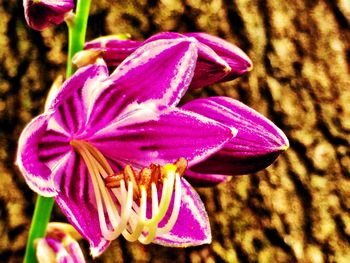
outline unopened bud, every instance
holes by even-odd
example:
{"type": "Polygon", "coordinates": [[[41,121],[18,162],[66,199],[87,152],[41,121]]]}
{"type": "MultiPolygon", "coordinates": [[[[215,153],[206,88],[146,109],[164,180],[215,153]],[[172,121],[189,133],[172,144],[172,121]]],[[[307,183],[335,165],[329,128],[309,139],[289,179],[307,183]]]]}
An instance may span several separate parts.
{"type": "Polygon", "coordinates": [[[78,68],[92,64],[94,64],[99,57],[101,57],[101,55],[103,51],[101,50],[82,50],[84,51],[77,52],[72,59],[72,63],[76,65],[78,68]]]}

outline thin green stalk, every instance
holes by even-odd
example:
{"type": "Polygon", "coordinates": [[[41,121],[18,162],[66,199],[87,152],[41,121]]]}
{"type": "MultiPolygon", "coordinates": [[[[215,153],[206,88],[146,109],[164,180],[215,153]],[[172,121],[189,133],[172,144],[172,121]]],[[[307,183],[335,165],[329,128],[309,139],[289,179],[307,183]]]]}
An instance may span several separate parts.
{"type": "MultiPolygon", "coordinates": [[[[68,53],[66,75],[68,79],[73,73],[72,59],[75,53],[83,49],[86,33],[87,24],[91,0],[78,0],[76,8],[75,16],[67,19],[69,43],[68,46],[68,53]]],[[[39,238],[44,237],[48,223],[49,223],[54,202],[54,199],[45,197],[39,195],[37,199],[28,237],[26,250],[24,258],[24,263],[32,263],[37,262],[35,251],[35,239],[39,238]]]]}
{"type": "Polygon", "coordinates": [[[54,200],[53,198],[44,197],[39,195],[37,198],[31,225],[30,227],[24,259],[24,263],[31,263],[36,262],[35,245],[34,243],[35,239],[45,236],[46,227],[50,219],[52,208],[53,208],[54,200]]]}
{"type": "Polygon", "coordinates": [[[66,78],[70,77],[73,73],[72,59],[75,53],[82,50],[85,42],[87,23],[89,12],[91,0],[78,0],[77,3],[76,13],[73,19],[68,18],[67,22],[69,34],[68,52],[67,65],[67,69],[66,78]]]}

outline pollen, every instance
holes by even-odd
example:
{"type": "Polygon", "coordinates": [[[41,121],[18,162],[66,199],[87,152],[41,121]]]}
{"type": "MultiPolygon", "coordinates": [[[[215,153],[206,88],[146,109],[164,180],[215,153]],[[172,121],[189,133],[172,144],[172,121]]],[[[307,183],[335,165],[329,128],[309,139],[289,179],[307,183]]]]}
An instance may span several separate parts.
{"type": "Polygon", "coordinates": [[[171,231],[177,220],[179,214],[181,203],[181,179],[187,167],[187,162],[185,158],[180,158],[174,163],[164,165],[152,164],[141,169],[136,169],[127,164],[122,171],[114,172],[106,159],[98,149],[86,141],[73,140],[69,143],[83,159],[89,172],[93,186],[98,214],[101,232],[104,238],[108,240],[113,240],[122,235],[129,241],[133,242],[138,240],[144,244],[149,244],[159,235],[164,234],[171,231]]]}

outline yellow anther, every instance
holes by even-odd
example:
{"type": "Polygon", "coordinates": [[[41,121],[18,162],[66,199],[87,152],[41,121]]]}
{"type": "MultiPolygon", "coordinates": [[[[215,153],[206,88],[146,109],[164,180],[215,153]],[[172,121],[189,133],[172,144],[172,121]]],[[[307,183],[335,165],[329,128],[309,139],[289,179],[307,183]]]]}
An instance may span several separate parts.
{"type": "Polygon", "coordinates": [[[188,163],[186,159],[182,157],[178,159],[174,164],[177,168],[176,172],[181,176],[183,176],[187,168],[188,163]]]}
{"type": "Polygon", "coordinates": [[[166,175],[170,173],[170,172],[174,172],[175,173],[177,169],[176,165],[172,164],[167,164],[164,166],[163,167],[165,174],[166,175]]]}

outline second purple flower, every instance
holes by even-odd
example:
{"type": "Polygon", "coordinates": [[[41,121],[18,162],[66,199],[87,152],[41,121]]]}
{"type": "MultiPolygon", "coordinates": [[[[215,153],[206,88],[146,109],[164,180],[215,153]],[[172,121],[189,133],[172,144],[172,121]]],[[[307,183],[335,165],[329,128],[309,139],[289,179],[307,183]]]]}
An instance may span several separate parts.
{"type": "Polygon", "coordinates": [[[124,59],[144,43],[148,43],[160,39],[185,39],[194,38],[199,41],[197,45],[198,51],[198,56],[193,78],[190,87],[195,89],[210,85],[214,83],[232,80],[244,74],[252,69],[252,63],[248,56],[238,47],[220,38],[204,33],[190,33],[182,34],[170,32],[164,32],[155,35],[143,42],[131,40],[121,40],[114,36],[109,36],[101,37],[86,43],[85,50],[93,50],[97,52],[102,51],[102,55],[108,66],[115,67],[119,65],[124,59]]]}

